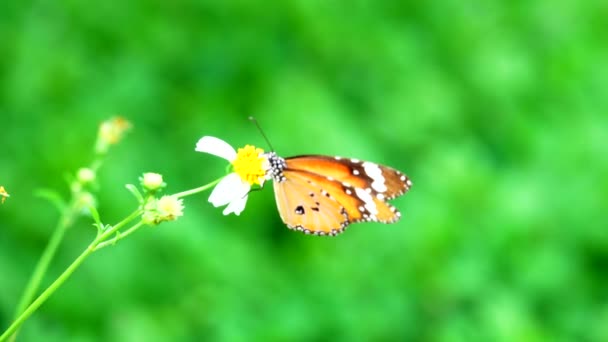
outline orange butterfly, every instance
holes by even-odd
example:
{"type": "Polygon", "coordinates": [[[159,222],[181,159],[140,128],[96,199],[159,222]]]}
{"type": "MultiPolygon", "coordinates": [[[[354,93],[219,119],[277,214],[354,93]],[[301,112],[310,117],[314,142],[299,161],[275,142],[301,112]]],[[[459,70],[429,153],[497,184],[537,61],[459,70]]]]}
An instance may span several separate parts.
{"type": "Polygon", "coordinates": [[[210,153],[225,159],[231,163],[233,172],[223,178],[212,191],[209,200],[215,207],[225,205],[224,214],[234,213],[238,215],[244,210],[249,192],[254,184],[262,185],[267,180],[273,179],[275,196],[279,213],[283,221],[289,228],[309,234],[334,236],[342,232],[351,223],[366,221],[389,223],[397,221],[401,215],[394,207],[386,202],[407,192],[412,184],[409,178],[402,173],[389,167],[359,160],[315,155],[308,155],[285,158],[281,158],[274,152],[264,153],[261,149],[248,145],[237,151],[226,142],[218,138],[207,136],[199,139],[195,151],[210,153]]]}
{"type": "Polygon", "coordinates": [[[279,213],[283,221],[289,228],[309,234],[334,236],[344,231],[350,223],[366,221],[389,223],[396,222],[400,217],[400,212],[386,201],[404,194],[410,189],[412,183],[406,175],[392,168],[360,160],[316,155],[309,155],[281,158],[273,152],[267,153],[270,164],[269,172],[274,182],[274,192],[279,213]]]}

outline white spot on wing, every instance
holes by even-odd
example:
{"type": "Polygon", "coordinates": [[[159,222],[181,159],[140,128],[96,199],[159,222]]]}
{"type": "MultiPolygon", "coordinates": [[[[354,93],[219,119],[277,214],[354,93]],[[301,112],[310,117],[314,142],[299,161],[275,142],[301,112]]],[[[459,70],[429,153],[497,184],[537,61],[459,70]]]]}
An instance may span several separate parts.
{"type": "Polygon", "coordinates": [[[379,192],[383,192],[388,191],[385,182],[385,178],[383,177],[381,168],[377,164],[366,162],[362,164],[364,168],[365,172],[373,181],[371,185],[373,189],[379,192]]]}
{"type": "Polygon", "coordinates": [[[372,196],[364,190],[360,188],[355,188],[356,195],[364,202],[364,207],[367,211],[371,213],[372,217],[378,214],[378,210],[376,205],[372,196]]]}
{"type": "Polygon", "coordinates": [[[361,173],[357,170],[355,168],[352,172],[354,176],[355,175],[356,176],[360,174],[361,173]]]}

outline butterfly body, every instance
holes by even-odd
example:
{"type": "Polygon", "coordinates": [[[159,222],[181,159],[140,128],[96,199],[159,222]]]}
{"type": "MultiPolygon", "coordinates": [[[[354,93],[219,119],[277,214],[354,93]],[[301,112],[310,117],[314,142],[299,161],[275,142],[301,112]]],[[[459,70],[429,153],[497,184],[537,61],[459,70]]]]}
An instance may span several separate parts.
{"type": "Polygon", "coordinates": [[[386,201],[402,195],[408,191],[412,183],[406,175],[389,167],[355,159],[314,155],[307,155],[283,158],[273,152],[266,154],[270,165],[268,176],[273,179],[275,196],[280,216],[289,228],[309,234],[334,236],[342,232],[352,223],[367,221],[386,223],[396,222],[400,217],[400,212],[386,201]]]}

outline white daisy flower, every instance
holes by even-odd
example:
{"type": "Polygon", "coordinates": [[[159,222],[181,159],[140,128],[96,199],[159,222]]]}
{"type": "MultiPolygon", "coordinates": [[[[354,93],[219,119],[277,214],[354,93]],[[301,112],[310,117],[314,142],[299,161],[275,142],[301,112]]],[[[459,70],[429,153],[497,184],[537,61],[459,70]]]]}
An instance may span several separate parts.
{"type": "Polygon", "coordinates": [[[266,178],[266,172],[269,168],[269,164],[263,150],[250,145],[240,148],[236,151],[234,148],[224,141],[218,138],[209,136],[205,136],[200,139],[196,145],[195,151],[212,154],[227,160],[231,163],[233,172],[225,176],[216,186],[213,190],[208,200],[216,207],[227,205],[223,212],[224,216],[232,213],[239,215],[245,208],[249,191],[254,184],[262,185],[266,178]]]}

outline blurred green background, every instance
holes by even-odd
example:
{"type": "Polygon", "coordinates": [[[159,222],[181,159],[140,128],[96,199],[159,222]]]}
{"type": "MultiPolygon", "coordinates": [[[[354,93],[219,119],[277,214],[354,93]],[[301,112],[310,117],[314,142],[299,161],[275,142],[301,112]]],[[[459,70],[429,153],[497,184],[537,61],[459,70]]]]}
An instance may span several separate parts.
{"type": "MultiPolygon", "coordinates": [[[[0,208],[0,331],[8,326],[19,296],[59,217],[51,204],[33,195],[38,188],[54,188],[68,195],[64,175],[89,163],[99,122],[119,113],[135,126],[124,141],[114,147],[100,172],[97,196],[103,222],[115,223],[135,208],[135,200],[123,187],[148,171],[163,173],[170,193],[200,186],[224,173],[223,160],[193,151],[196,141],[203,135],[219,136],[234,145],[267,145],[247,117],[256,116],[281,156],[313,153],[355,157],[393,166],[407,173],[415,183],[410,193],[392,202],[404,213],[397,225],[357,224],[337,238],[312,237],[290,231],[280,222],[271,188],[252,194],[242,215],[225,217],[207,202],[208,193],[186,198],[184,218],[142,231],[112,247],[93,254],[63,287],[24,325],[19,341],[265,341],[269,340],[608,341],[608,234],[606,222],[608,191],[608,6],[603,1],[457,2],[351,1],[347,2],[289,1],[263,4],[252,1],[144,1],[112,2],[8,0],[0,2],[0,182],[12,196],[0,208]]],[[[44,281],[47,286],[95,237],[90,218],[82,217],[66,236],[44,281]]]]}

